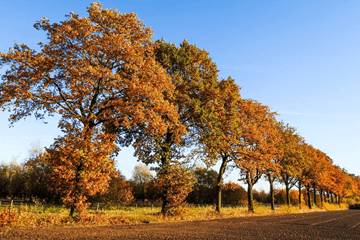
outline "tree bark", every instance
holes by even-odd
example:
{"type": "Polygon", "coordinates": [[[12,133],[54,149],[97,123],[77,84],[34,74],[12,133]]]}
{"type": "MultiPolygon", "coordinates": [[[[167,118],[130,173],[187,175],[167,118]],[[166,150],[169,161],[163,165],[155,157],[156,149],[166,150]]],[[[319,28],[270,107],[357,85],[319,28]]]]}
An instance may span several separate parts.
{"type": "Polygon", "coordinates": [[[74,213],[74,209],[75,210],[73,205],[72,207],[71,205],[69,216],[72,217],[74,213]]]}
{"type": "Polygon", "coordinates": [[[270,175],[268,175],[268,179],[270,184],[270,189],[271,205],[271,210],[275,211],[273,210],[275,210],[274,205],[274,196],[273,185],[273,181],[270,175]]]}
{"type": "Polygon", "coordinates": [[[216,190],[217,195],[216,198],[216,211],[220,213],[221,211],[222,200],[221,197],[222,190],[221,189],[221,185],[223,182],[223,174],[224,174],[227,163],[227,159],[228,157],[226,155],[222,157],[222,164],[221,164],[218,176],[216,190]]]}
{"type": "Polygon", "coordinates": [[[330,203],[330,195],[328,190],[326,194],[327,196],[327,202],[330,203]]]}
{"type": "Polygon", "coordinates": [[[308,200],[308,205],[309,209],[312,209],[311,203],[311,199],[310,186],[306,185],[306,189],[308,200]]]}
{"type": "Polygon", "coordinates": [[[254,213],[253,198],[253,186],[252,182],[248,180],[247,182],[248,184],[248,193],[247,191],[248,199],[248,211],[254,213]]]}
{"type": "Polygon", "coordinates": [[[301,181],[299,181],[299,206],[301,210],[302,200],[302,194],[301,190],[302,186],[301,181]]]}
{"type": "Polygon", "coordinates": [[[320,197],[321,205],[323,205],[323,191],[321,188],[320,193],[320,197]]]}
{"type": "MultiPolygon", "coordinates": [[[[166,142],[166,146],[162,147],[163,155],[161,156],[162,170],[166,170],[164,172],[166,175],[170,167],[170,162],[168,154],[171,150],[170,151],[170,147],[172,143],[173,133],[171,133],[167,132],[165,142],[166,142]]],[[[168,189],[164,189],[162,193],[161,200],[162,198],[162,206],[161,213],[165,215],[166,214],[168,214],[167,207],[169,203],[169,201],[167,200],[169,192],[168,189]]]]}
{"type": "Polygon", "coordinates": [[[290,203],[290,197],[289,190],[290,192],[288,178],[287,176],[285,180],[286,194],[286,203],[289,207],[290,203]]]}
{"type": "Polygon", "coordinates": [[[331,203],[334,203],[333,198],[333,193],[330,193],[331,199],[331,203]]]}
{"type": "Polygon", "coordinates": [[[314,205],[317,205],[316,192],[316,186],[317,185],[313,184],[314,196],[314,205]]]}

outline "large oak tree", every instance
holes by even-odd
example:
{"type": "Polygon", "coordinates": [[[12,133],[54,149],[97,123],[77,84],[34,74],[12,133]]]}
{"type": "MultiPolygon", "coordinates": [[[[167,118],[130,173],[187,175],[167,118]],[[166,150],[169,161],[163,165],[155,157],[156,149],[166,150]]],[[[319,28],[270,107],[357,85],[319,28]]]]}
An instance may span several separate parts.
{"type": "MultiPolygon", "coordinates": [[[[2,109],[11,111],[10,121],[12,123],[33,114],[37,119],[42,119],[48,115],[60,114],[61,118],[59,126],[66,135],[55,143],[49,156],[57,158],[52,161],[58,167],[71,167],[72,174],[67,176],[73,179],[75,185],[91,183],[83,181],[82,175],[87,171],[88,162],[101,160],[89,157],[98,151],[108,154],[117,150],[113,143],[116,138],[120,139],[123,135],[111,135],[107,128],[117,126],[127,128],[141,124],[145,126],[144,131],[153,135],[162,134],[167,130],[170,123],[176,123],[178,115],[176,110],[169,101],[164,99],[163,92],[167,94],[167,99],[171,99],[174,91],[174,86],[165,71],[155,60],[154,51],[157,45],[151,40],[152,30],[148,28],[137,18],[136,14],[120,14],[116,9],[103,9],[101,4],[93,2],[87,11],[90,16],[81,18],[76,13],[70,13],[65,20],[59,23],[51,23],[45,17],[34,25],[36,29],[45,31],[47,35],[47,43],[39,43],[40,52],[35,51],[25,44],[17,44],[6,53],[0,53],[0,66],[8,66],[0,84],[0,105],[2,109]],[[76,149],[70,145],[77,141],[85,141],[87,146],[97,145],[101,139],[106,139],[108,145],[100,144],[107,150],[95,149],[76,149]],[[68,151],[80,151],[78,156],[74,155],[68,158],[60,153],[54,154],[63,147],[68,151]],[[108,136],[104,136],[104,132],[108,132],[108,136]],[[90,151],[94,153],[87,155],[90,151]]],[[[66,200],[69,195],[69,188],[61,188],[66,200]]],[[[73,200],[78,202],[71,205],[71,215],[80,200],[73,200]]],[[[75,199],[85,199],[78,195],[75,199]]],[[[59,178],[66,178],[59,173],[59,178]]],[[[103,171],[104,175],[110,171],[103,171]]],[[[100,157],[105,160],[105,156],[100,157]]]]}

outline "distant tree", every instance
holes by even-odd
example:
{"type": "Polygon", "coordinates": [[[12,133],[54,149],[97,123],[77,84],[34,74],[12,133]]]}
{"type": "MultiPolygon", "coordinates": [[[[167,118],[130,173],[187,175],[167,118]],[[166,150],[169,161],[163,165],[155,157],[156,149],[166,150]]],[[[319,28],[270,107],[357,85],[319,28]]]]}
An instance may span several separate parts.
{"type": "Polygon", "coordinates": [[[122,172],[116,170],[116,174],[114,174],[111,178],[109,185],[108,192],[105,194],[101,194],[97,193],[97,194],[91,197],[89,197],[89,201],[92,202],[99,202],[103,203],[107,205],[116,204],[128,204],[132,201],[134,197],[131,190],[130,182],[126,181],[124,176],[120,173],[122,172]]]}
{"type": "Polygon", "coordinates": [[[52,171],[52,169],[46,161],[44,149],[40,147],[39,143],[33,143],[29,152],[28,156],[23,165],[24,170],[25,184],[24,188],[25,190],[25,194],[27,199],[31,199],[34,197],[47,201],[58,202],[60,201],[59,196],[52,191],[50,191],[51,183],[47,177],[52,171]]]}
{"type": "Polygon", "coordinates": [[[194,172],[196,180],[197,180],[193,187],[192,192],[190,192],[187,198],[187,202],[191,203],[200,204],[212,204],[215,202],[216,198],[216,191],[218,174],[215,170],[211,169],[208,169],[204,167],[197,167],[194,172]]]}
{"type": "Polygon", "coordinates": [[[253,198],[256,202],[263,203],[268,203],[272,200],[270,200],[270,195],[263,190],[257,191],[258,190],[253,190],[253,198]]]}
{"type": "Polygon", "coordinates": [[[153,178],[153,174],[150,171],[149,167],[144,164],[137,164],[134,169],[131,181],[132,189],[135,199],[139,199],[144,202],[146,201],[144,200],[148,198],[147,191],[148,187],[149,189],[149,184],[153,178]]]}
{"type": "Polygon", "coordinates": [[[9,166],[3,163],[1,163],[0,166],[0,196],[1,198],[5,198],[9,196],[9,191],[11,179],[11,170],[9,166]]]}
{"type": "Polygon", "coordinates": [[[236,183],[231,183],[231,182],[222,185],[222,203],[225,204],[233,204],[231,205],[245,204],[247,200],[247,193],[245,189],[243,187],[236,183]]]}
{"type": "Polygon", "coordinates": [[[11,162],[9,165],[9,180],[10,180],[9,184],[9,188],[8,192],[11,199],[17,199],[15,198],[21,199],[25,199],[26,195],[25,185],[26,183],[26,173],[24,168],[22,164],[18,164],[15,162],[11,162]]]}
{"type": "MultiPolygon", "coordinates": [[[[278,190],[275,190],[274,193],[275,203],[278,204],[287,204],[288,198],[288,196],[286,192],[286,189],[282,189],[278,190]]],[[[295,205],[299,204],[298,203],[298,191],[294,190],[291,190],[289,193],[289,203],[295,205]]]]}

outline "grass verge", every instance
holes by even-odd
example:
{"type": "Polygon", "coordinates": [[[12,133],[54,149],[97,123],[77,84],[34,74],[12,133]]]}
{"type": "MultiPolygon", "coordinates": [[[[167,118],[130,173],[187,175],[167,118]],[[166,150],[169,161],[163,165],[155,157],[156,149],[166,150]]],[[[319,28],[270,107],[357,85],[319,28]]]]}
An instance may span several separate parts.
{"type": "Polygon", "coordinates": [[[10,207],[0,211],[0,225],[3,229],[9,227],[34,227],[57,226],[75,226],[98,225],[130,224],[163,222],[186,221],[203,220],[239,217],[272,215],[283,214],[289,214],[313,212],[347,209],[346,204],[330,204],[326,203],[321,207],[314,207],[310,209],[306,206],[302,206],[301,209],[297,206],[289,206],[283,205],[276,207],[275,211],[271,211],[270,207],[259,204],[255,206],[255,213],[249,213],[246,207],[231,207],[223,208],[221,213],[217,213],[214,206],[200,207],[193,206],[184,208],[181,214],[174,216],[164,216],[158,213],[162,210],[158,207],[140,207],[136,208],[132,207],[124,207],[118,210],[112,210],[100,211],[88,210],[86,215],[81,217],[77,216],[73,217],[68,216],[70,210],[60,207],[50,207],[44,208],[24,205],[16,207],[10,207]]]}

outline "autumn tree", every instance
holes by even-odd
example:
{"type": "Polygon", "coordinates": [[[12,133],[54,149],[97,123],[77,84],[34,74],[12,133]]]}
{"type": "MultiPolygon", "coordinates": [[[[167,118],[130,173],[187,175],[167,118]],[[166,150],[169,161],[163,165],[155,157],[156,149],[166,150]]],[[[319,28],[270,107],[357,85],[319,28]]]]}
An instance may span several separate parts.
{"type": "Polygon", "coordinates": [[[321,167],[321,172],[320,170],[319,175],[316,182],[316,186],[319,192],[320,196],[320,203],[323,204],[324,200],[324,194],[327,190],[328,192],[329,187],[331,184],[331,175],[332,163],[332,159],[329,157],[324,153],[323,154],[323,163],[321,167]]]}
{"type": "Polygon", "coordinates": [[[265,174],[268,169],[271,169],[276,172],[279,164],[275,160],[283,152],[278,146],[282,140],[276,127],[275,113],[271,112],[268,107],[252,100],[243,100],[243,105],[240,109],[242,124],[239,126],[242,130],[242,135],[240,139],[241,141],[238,146],[235,153],[237,158],[235,163],[240,170],[240,180],[244,181],[248,186],[248,208],[249,212],[254,212],[253,199],[253,185],[257,183],[260,178],[265,174]]]}
{"type": "Polygon", "coordinates": [[[52,24],[45,18],[37,22],[34,27],[47,33],[47,43],[39,42],[40,53],[23,44],[17,44],[6,53],[0,53],[0,66],[8,66],[0,85],[0,105],[2,109],[11,111],[10,122],[13,123],[33,114],[38,120],[59,113],[61,117],[59,125],[65,136],[58,139],[49,150],[49,162],[54,165],[54,171],[63,183],[69,184],[72,180],[74,185],[58,186],[66,202],[71,206],[70,214],[73,214],[75,205],[80,210],[87,193],[103,192],[109,182],[96,182],[102,180],[108,180],[111,167],[108,158],[101,154],[111,154],[117,150],[112,141],[120,139],[123,135],[113,135],[109,129],[118,126],[126,128],[140,124],[146,127],[143,132],[154,135],[166,133],[170,123],[176,124],[178,115],[176,110],[169,101],[164,99],[165,91],[167,100],[172,98],[174,87],[169,77],[163,69],[155,60],[154,52],[157,45],[151,39],[152,31],[139,20],[135,14],[121,14],[115,9],[103,9],[101,4],[97,2],[91,4],[87,11],[90,16],[81,18],[76,13],[70,13],[64,21],[52,24]],[[101,174],[100,180],[95,177],[92,181],[82,181],[92,174],[101,174]],[[90,149],[94,146],[106,149],[90,149]],[[90,156],[102,155],[99,159],[90,156]],[[97,168],[102,166],[108,166],[104,169],[97,168]],[[96,185],[103,188],[94,188],[96,185]],[[105,140],[108,145],[101,142],[105,140]]]}
{"type": "Polygon", "coordinates": [[[225,204],[231,204],[235,205],[242,204],[246,203],[247,197],[247,193],[245,189],[240,185],[236,183],[229,182],[229,183],[224,184],[220,185],[222,186],[222,203],[225,204]]]}
{"type": "Polygon", "coordinates": [[[55,142],[47,151],[46,160],[53,170],[48,176],[53,184],[52,190],[61,195],[64,205],[71,208],[70,215],[71,217],[76,209],[82,215],[90,203],[86,203],[88,196],[92,196],[98,193],[103,194],[107,193],[108,188],[111,178],[117,172],[114,172],[114,162],[109,156],[115,151],[116,146],[114,141],[109,134],[103,133],[97,133],[95,136],[95,130],[92,131],[91,138],[86,135],[88,134],[80,129],[74,128],[63,137],[58,138],[55,142]]]}
{"type": "Polygon", "coordinates": [[[335,203],[336,201],[339,205],[340,204],[341,198],[345,196],[346,194],[346,175],[339,166],[335,165],[333,165],[330,174],[331,180],[330,191],[331,199],[332,204],[334,202],[333,197],[333,193],[335,196],[335,203]]]}
{"type": "Polygon", "coordinates": [[[102,194],[98,193],[96,195],[89,197],[89,201],[93,203],[97,202],[97,203],[101,202],[101,203],[106,205],[115,204],[129,204],[134,198],[130,184],[121,173],[120,171],[116,170],[115,169],[115,174],[113,174],[110,180],[108,191],[106,194],[102,194]]]}
{"type": "Polygon", "coordinates": [[[283,124],[283,123],[275,121],[273,121],[273,126],[271,127],[275,129],[272,130],[275,131],[275,135],[277,135],[276,139],[269,140],[273,136],[267,137],[268,141],[268,142],[273,141],[273,145],[278,149],[278,152],[274,154],[272,161],[271,159],[271,164],[264,165],[264,174],[266,178],[270,185],[270,198],[271,210],[275,211],[274,182],[279,179],[280,175],[280,166],[284,158],[283,159],[284,151],[283,147],[284,141],[284,133],[282,128],[283,124]]]}
{"type": "Polygon", "coordinates": [[[200,140],[201,144],[198,145],[198,150],[204,162],[209,166],[215,165],[219,160],[220,166],[217,179],[216,195],[216,211],[221,212],[222,202],[223,178],[226,169],[234,165],[235,155],[233,154],[236,148],[238,147],[242,132],[241,121],[243,120],[240,116],[240,112],[243,111],[243,103],[239,92],[240,88],[236,85],[234,80],[230,78],[221,80],[218,84],[218,90],[216,98],[216,104],[212,105],[213,109],[213,114],[210,123],[201,128],[201,136],[200,140]]]}
{"type": "Polygon", "coordinates": [[[316,149],[314,159],[312,159],[312,178],[313,182],[312,185],[313,191],[314,197],[313,195],[314,200],[314,204],[317,205],[317,199],[316,195],[318,189],[319,191],[321,204],[322,202],[322,191],[323,187],[326,182],[326,178],[328,178],[328,172],[330,171],[330,167],[332,163],[331,159],[323,152],[318,149],[316,149]]]}
{"type": "Polygon", "coordinates": [[[179,114],[180,125],[170,125],[165,129],[165,133],[160,136],[156,136],[145,131],[146,125],[139,125],[127,131],[132,135],[135,140],[134,146],[135,150],[135,155],[138,159],[146,164],[159,164],[154,168],[157,172],[157,186],[162,196],[162,213],[166,214],[170,213],[177,205],[170,202],[176,199],[179,204],[178,198],[169,194],[176,194],[182,197],[186,196],[190,191],[195,179],[186,169],[185,164],[191,156],[187,154],[190,147],[196,145],[198,141],[199,129],[202,125],[209,121],[212,113],[211,104],[213,103],[217,85],[217,67],[209,57],[209,53],[200,49],[184,40],[179,47],[174,44],[167,43],[164,41],[159,41],[156,51],[156,59],[171,78],[175,87],[175,91],[172,98],[165,98],[174,105],[175,105],[179,114]],[[183,183],[182,191],[175,191],[170,179],[179,179],[183,176],[188,182],[182,180],[176,183],[177,188],[183,183]],[[163,188],[160,188],[162,183],[163,188]]]}
{"type": "Polygon", "coordinates": [[[298,180],[297,176],[301,166],[301,161],[303,161],[302,152],[300,146],[303,142],[303,138],[296,133],[296,129],[288,125],[282,124],[280,130],[282,133],[283,143],[281,146],[283,153],[282,158],[280,162],[280,182],[284,182],[286,193],[286,204],[290,206],[290,191],[296,184],[298,180]]]}
{"type": "Polygon", "coordinates": [[[310,192],[313,182],[313,177],[314,175],[312,171],[313,163],[314,158],[316,157],[315,154],[315,150],[313,146],[306,143],[305,143],[301,145],[304,161],[301,162],[300,171],[298,171],[298,181],[299,199],[299,203],[301,208],[301,191],[303,187],[305,187],[308,201],[307,203],[309,208],[311,209],[311,192],[310,192]]]}

